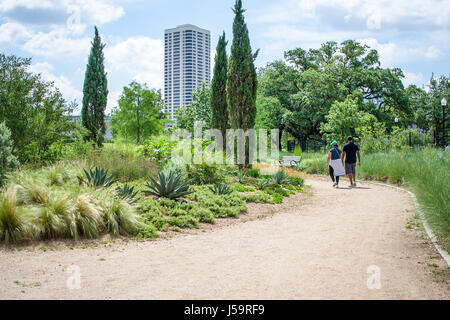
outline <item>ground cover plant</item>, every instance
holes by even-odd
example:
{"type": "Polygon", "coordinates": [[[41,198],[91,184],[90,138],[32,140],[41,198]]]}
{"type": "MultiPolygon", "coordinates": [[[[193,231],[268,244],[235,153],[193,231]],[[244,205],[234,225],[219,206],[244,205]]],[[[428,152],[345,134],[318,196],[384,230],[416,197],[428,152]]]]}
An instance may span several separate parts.
{"type": "Polygon", "coordinates": [[[193,165],[179,165],[169,161],[157,161],[133,144],[119,143],[106,143],[101,149],[83,149],[78,142],[66,148],[67,159],[44,167],[24,166],[17,169],[7,177],[0,199],[0,241],[4,241],[7,246],[12,243],[59,239],[93,239],[106,235],[133,237],[142,239],[157,237],[160,232],[179,231],[185,228],[198,228],[200,223],[214,224],[216,218],[235,218],[247,211],[247,203],[262,203],[277,204],[296,192],[302,191],[303,179],[295,176],[296,170],[290,173],[279,171],[272,175],[262,175],[257,167],[241,171],[236,166],[207,164],[193,165]],[[84,150],[82,155],[77,154],[77,149],[84,150]]]}

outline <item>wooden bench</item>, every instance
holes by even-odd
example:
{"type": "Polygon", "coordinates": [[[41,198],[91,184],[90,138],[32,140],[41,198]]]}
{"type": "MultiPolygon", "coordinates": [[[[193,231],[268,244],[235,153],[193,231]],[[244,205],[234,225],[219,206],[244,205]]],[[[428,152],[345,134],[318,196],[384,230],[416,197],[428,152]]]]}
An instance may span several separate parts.
{"type": "Polygon", "coordinates": [[[282,166],[285,166],[290,167],[295,166],[301,162],[301,157],[299,156],[284,156],[280,162],[281,167],[282,166]]]}

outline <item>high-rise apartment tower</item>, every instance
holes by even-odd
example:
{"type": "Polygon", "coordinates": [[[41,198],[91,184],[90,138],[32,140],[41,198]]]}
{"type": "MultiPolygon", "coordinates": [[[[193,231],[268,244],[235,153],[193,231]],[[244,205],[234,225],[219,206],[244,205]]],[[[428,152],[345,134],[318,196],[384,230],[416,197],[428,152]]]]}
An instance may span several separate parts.
{"type": "Polygon", "coordinates": [[[164,89],[164,97],[167,107],[165,112],[169,113],[169,119],[176,120],[176,110],[181,107],[188,105],[192,103],[192,95],[196,88],[203,83],[209,85],[211,72],[210,67],[210,32],[192,25],[187,24],[171,29],[165,30],[165,40],[164,89]]]}

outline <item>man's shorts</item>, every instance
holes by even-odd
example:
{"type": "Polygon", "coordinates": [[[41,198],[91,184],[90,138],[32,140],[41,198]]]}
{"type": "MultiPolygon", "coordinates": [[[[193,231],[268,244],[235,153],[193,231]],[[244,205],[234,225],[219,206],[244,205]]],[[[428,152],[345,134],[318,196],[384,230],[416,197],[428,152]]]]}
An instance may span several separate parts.
{"type": "Polygon", "coordinates": [[[356,174],[356,163],[345,163],[345,170],[347,175],[350,174],[356,174]]]}

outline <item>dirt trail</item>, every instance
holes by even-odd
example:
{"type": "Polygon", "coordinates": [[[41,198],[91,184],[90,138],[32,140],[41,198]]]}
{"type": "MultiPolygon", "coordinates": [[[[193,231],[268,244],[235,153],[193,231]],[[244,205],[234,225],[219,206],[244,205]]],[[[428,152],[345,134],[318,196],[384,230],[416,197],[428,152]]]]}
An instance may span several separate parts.
{"type": "Polygon", "coordinates": [[[0,299],[258,299],[450,299],[449,272],[445,263],[431,246],[418,237],[421,233],[406,229],[407,219],[413,215],[413,204],[407,194],[384,187],[362,183],[359,189],[333,189],[328,181],[320,178],[309,178],[307,183],[312,186],[313,195],[307,203],[288,212],[280,212],[266,219],[237,224],[210,232],[181,236],[168,240],[141,243],[132,241],[126,245],[115,245],[111,248],[96,248],[55,251],[13,252],[0,252],[0,299]],[[71,290],[67,289],[68,269],[72,265],[79,266],[81,277],[80,289],[71,290]],[[369,266],[376,266],[368,271],[379,270],[381,289],[370,290],[366,283],[371,274],[367,273],[369,266]]]}

